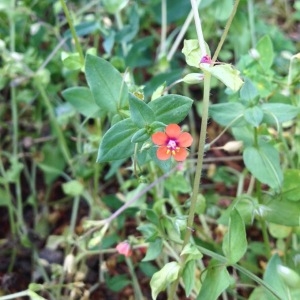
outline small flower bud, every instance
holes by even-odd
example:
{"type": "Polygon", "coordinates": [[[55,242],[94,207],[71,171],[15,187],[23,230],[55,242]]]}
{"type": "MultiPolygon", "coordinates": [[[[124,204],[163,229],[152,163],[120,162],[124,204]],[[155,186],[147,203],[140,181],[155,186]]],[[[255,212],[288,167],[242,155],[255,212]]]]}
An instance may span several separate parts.
{"type": "Polygon", "coordinates": [[[132,251],[131,246],[128,241],[125,241],[120,243],[116,246],[116,250],[117,250],[119,254],[123,254],[124,256],[128,257],[132,255],[132,251]]]}
{"type": "Polygon", "coordinates": [[[252,58],[256,60],[260,59],[260,55],[258,51],[255,49],[253,48],[249,50],[249,54],[252,58]]]}
{"type": "Polygon", "coordinates": [[[187,74],[182,80],[184,82],[188,84],[196,84],[202,81],[203,81],[204,75],[200,73],[189,73],[191,74],[187,74]]]}
{"type": "Polygon", "coordinates": [[[64,271],[65,271],[69,274],[73,274],[75,270],[75,258],[73,254],[68,254],[65,258],[63,267],[64,271]]]}
{"type": "Polygon", "coordinates": [[[201,58],[200,63],[202,63],[211,64],[212,62],[211,57],[209,55],[205,55],[201,58]]]}
{"type": "Polygon", "coordinates": [[[234,152],[238,151],[242,148],[243,144],[243,142],[241,141],[232,141],[228,142],[221,148],[227,152],[231,153],[234,152]]]}

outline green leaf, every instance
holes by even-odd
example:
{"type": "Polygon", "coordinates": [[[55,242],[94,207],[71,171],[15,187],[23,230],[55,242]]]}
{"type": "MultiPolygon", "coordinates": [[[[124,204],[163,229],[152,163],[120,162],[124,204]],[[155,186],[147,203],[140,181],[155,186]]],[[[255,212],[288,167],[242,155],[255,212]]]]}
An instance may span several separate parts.
{"type": "Polygon", "coordinates": [[[215,10],[214,15],[216,20],[220,21],[224,21],[229,18],[230,14],[231,14],[232,8],[233,5],[232,0],[221,0],[223,1],[218,1],[214,3],[215,10]]]}
{"type": "Polygon", "coordinates": [[[138,129],[131,119],[126,119],[117,123],[110,128],[104,135],[99,147],[97,162],[105,162],[117,160],[130,157],[133,153],[135,144],[131,142],[132,136],[138,129]]]}
{"type": "Polygon", "coordinates": [[[150,124],[155,121],[155,116],[153,111],[146,103],[132,95],[129,99],[129,103],[131,116],[132,121],[134,122],[137,127],[142,128],[150,124]]]}
{"type": "Polygon", "coordinates": [[[151,49],[153,45],[154,41],[154,37],[152,36],[148,36],[145,38],[139,39],[138,41],[134,42],[129,51],[126,57],[126,64],[127,66],[132,68],[139,67],[143,67],[151,65],[153,61],[151,54],[151,49]]]}
{"type": "MultiPolygon", "coordinates": [[[[134,38],[137,34],[139,29],[139,14],[138,7],[136,3],[131,4],[129,10],[128,18],[127,18],[129,23],[123,25],[121,29],[117,32],[115,37],[116,41],[120,42],[120,43],[124,42],[127,43],[134,39],[134,38]]],[[[122,0],[124,1],[122,2],[126,1],[128,0],[122,0]]]]}
{"type": "Polygon", "coordinates": [[[0,196],[1,194],[0,201],[0,206],[6,206],[11,205],[11,200],[9,195],[4,189],[0,188],[0,196]]]}
{"type": "Polygon", "coordinates": [[[30,297],[31,300],[46,300],[46,298],[42,297],[33,291],[32,290],[28,290],[27,292],[29,297],[30,297]]]}
{"type": "Polygon", "coordinates": [[[155,300],[160,292],[164,290],[165,290],[168,285],[169,284],[176,280],[178,276],[180,268],[180,265],[176,262],[170,262],[165,265],[161,270],[157,272],[153,275],[151,280],[150,283],[152,294],[152,299],[155,300]]]}
{"type": "Polygon", "coordinates": [[[187,262],[184,267],[182,277],[184,284],[184,286],[186,297],[189,297],[193,289],[195,282],[196,275],[195,272],[195,260],[191,260],[187,262]]]}
{"type": "Polygon", "coordinates": [[[109,289],[110,290],[114,292],[119,292],[127,286],[131,284],[132,283],[130,279],[129,279],[127,275],[115,275],[112,277],[108,277],[108,275],[105,279],[105,282],[107,286],[109,289]]]}
{"type": "Polygon", "coordinates": [[[285,171],[284,176],[282,190],[283,195],[284,193],[284,198],[291,201],[300,201],[300,170],[296,169],[289,169],[285,171]]]}
{"type": "Polygon", "coordinates": [[[67,182],[62,185],[62,188],[65,194],[71,196],[78,196],[82,194],[84,190],[84,186],[83,185],[80,181],[76,180],[72,180],[67,182]]]}
{"type": "Polygon", "coordinates": [[[146,255],[143,259],[142,261],[148,261],[156,259],[161,253],[162,251],[163,242],[161,238],[157,238],[154,242],[150,242],[148,247],[146,255]]]}
{"type": "Polygon", "coordinates": [[[212,260],[209,265],[208,268],[206,276],[204,280],[199,294],[197,298],[197,300],[216,300],[220,296],[222,292],[226,290],[230,283],[230,276],[225,266],[220,264],[218,261],[212,260]]]}
{"type": "Polygon", "coordinates": [[[229,88],[234,91],[238,91],[241,87],[243,84],[243,82],[239,75],[240,73],[237,69],[233,68],[233,66],[229,64],[225,64],[210,66],[206,64],[201,64],[201,69],[208,72],[215,77],[221,81],[229,88]]]}
{"type": "Polygon", "coordinates": [[[296,288],[300,289],[300,276],[292,269],[285,266],[279,265],[277,267],[277,271],[279,275],[283,281],[286,285],[287,286],[291,288],[296,288]]]}
{"type": "Polygon", "coordinates": [[[144,128],[142,128],[135,132],[136,133],[132,136],[131,141],[132,143],[145,142],[148,138],[149,140],[149,134],[148,134],[146,129],[144,128]]]}
{"type": "Polygon", "coordinates": [[[263,119],[264,113],[262,109],[259,107],[255,106],[253,107],[247,108],[244,113],[244,117],[246,121],[250,124],[255,127],[258,127],[261,123],[263,119]]]}
{"type": "Polygon", "coordinates": [[[236,102],[228,102],[230,103],[226,103],[214,104],[210,106],[209,111],[210,116],[214,119],[214,121],[223,126],[228,126],[230,125],[232,127],[237,126],[241,126],[246,125],[246,123],[243,116],[244,116],[245,107],[240,103],[236,102]]]}
{"type": "Polygon", "coordinates": [[[61,57],[64,67],[65,67],[70,70],[79,70],[83,67],[79,53],[72,53],[62,52],[61,57]]]}
{"type": "Polygon", "coordinates": [[[261,107],[265,113],[265,114],[270,115],[271,118],[266,119],[272,124],[276,123],[274,119],[275,118],[280,123],[292,120],[294,118],[299,114],[300,110],[300,108],[296,107],[292,105],[280,103],[265,103],[261,105],[261,107]]]}
{"type": "Polygon", "coordinates": [[[175,174],[166,179],[165,183],[164,183],[167,190],[168,190],[171,192],[189,193],[191,190],[191,185],[183,175],[184,174],[175,174]]]}
{"type": "MultiPolygon", "coordinates": [[[[188,65],[198,68],[200,68],[200,61],[203,55],[200,49],[198,40],[194,39],[190,39],[192,40],[184,40],[184,46],[182,50],[182,52],[185,56],[186,61],[188,65]]],[[[210,52],[207,45],[206,46],[208,51],[207,52],[209,56],[210,54],[210,52]]]]}
{"type": "Polygon", "coordinates": [[[269,221],[268,226],[268,228],[271,235],[273,237],[278,239],[282,239],[286,238],[290,235],[292,231],[292,227],[287,226],[283,225],[276,224],[274,223],[270,223],[269,221]]]}
{"type": "Polygon", "coordinates": [[[187,97],[178,95],[167,95],[158,98],[148,103],[148,106],[154,111],[155,115],[157,121],[167,124],[174,123],[178,123],[182,121],[188,114],[194,101],[187,97]]]}
{"type": "Polygon", "coordinates": [[[86,58],[85,70],[86,72],[86,78],[91,91],[96,103],[100,108],[106,112],[112,114],[117,114],[119,108],[123,108],[126,104],[128,96],[128,92],[127,85],[125,84],[121,75],[110,63],[103,59],[92,55],[87,55],[86,58]]]}
{"type": "Polygon", "coordinates": [[[258,207],[257,212],[266,221],[281,225],[290,226],[300,226],[300,207],[298,202],[287,201],[280,195],[276,197],[272,197],[265,199],[263,204],[258,207]]]}
{"type": "Polygon", "coordinates": [[[187,255],[186,262],[190,261],[191,260],[195,260],[200,259],[204,256],[203,255],[196,246],[195,244],[188,243],[184,248],[180,254],[180,256],[187,255]]]}
{"type": "Polygon", "coordinates": [[[242,218],[245,224],[252,224],[255,214],[255,210],[258,206],[258,202],[256,198],[253,198],[248,195],[241,195],[233,200],[231,203],[229,207],[224,211],[223,211],[221,216],[218,220],[218,223],[223,224],[228,226],[231,212],[235,209],[236,209],[242,218]]]}
{"type": "Polygon", "coordinates": [[[128,0],[102,0],[102,3],[106,11],[111,14],[114,14],[123,8],[128,4],[128,0]]]}
{"type": "Polygon", "coordinates": [[[278,152],[272,145],[268,144],[262,144],[257,148],[249,146],[244,149],[243,155],[243,159],[247,169],[252,173],[254,177],[258,179],[261,182],[268,185],[272,188],[276,189],[280,189],[283,180],[283,176],[282,171],[280,165],[280,161],[278,152]]]}
{"type": "Polygon", "coordinates": [[[258,60],[260,65],[265,69],[263,70],[268,70],[272,66],[274,59],[274,53],[272,41],[270,37],[271,36],[265,35],[258,41],[256,48],[260,55],[259,60],[258,60]]]}
{"type": "Polygon", "coordinates": [[[89,88],[83,87],[73,87],[67,89],[62,92],[63,97],[76,109],[76,111],[87,117],[94,117],[99,115],[100,109],[96,103],[91,92],[89,88]]]}
{"type": "MultiPolygon", "coordinates": [[[[270,285],[273,289],[275,291],[281,296],[281,299],[289,299],[287,287],[286,286],[279,275],[277,271],[278,265],[279,267],[282,263],[278,255],[276,254],[272,256],[267,265],[267,267],[263,277],[264,281],[270,285]]],[[[278,300],[269,291],[265,290],[265,292],[267,295],[268,300],[278,300]]]]}
{"type": "Polygon", "coordinates": [[[248,103],[254,99],[258,96],[258,92],[256,88],[250,79],[246,78],[245,81],[245,82],[241,88],[240,93],[240,98],[246,102],[247,103],[248,103]]]}
{"type": "Polygon", "coordinates": [[[247,249],[247,243],[245,227],[244,222],[239,213],[236,209],[233,209],[230,215],[228,232],[225,234],[222,246],[223,251],[227,259],[229,264],[235,263],[241,259],[245,253],[247,249]]]}

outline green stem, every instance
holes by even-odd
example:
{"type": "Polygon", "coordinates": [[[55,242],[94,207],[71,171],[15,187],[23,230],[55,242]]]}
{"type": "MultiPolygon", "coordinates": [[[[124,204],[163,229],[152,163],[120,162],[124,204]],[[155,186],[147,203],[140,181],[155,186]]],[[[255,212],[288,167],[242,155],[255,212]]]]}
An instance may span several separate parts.
{"type": "MultiPolygon", "coordinates": [[[[10,225],[11,233],[14,238],[16,237],[17,229],[16,223],[14,219],[14,210],[13,205],[11,199],[9,199],[10,191],[9,187],[8,182],[4,180],[3,183],[4,189],[8,199],[8,205],[7,205],[9,221],[10,225]]],[[[2,157],[1,152],[1,148],[0,150],[0,173],[2,178],[7,178],[7,177],[3,164],[1,157],[2,157]]],[[[4,196],[2,195],[3,198],[5,198],[5,194],[4,196]]],[[[14,247],[13,249],[15,249],[14,247]]]]}
{"type": "Polygon", "coordinates": [[[240,0],[236,0],[233,7],[231,14],[226,24],[225,28],[218,45],[216,50],[214,54],[212,59],[212,63],[214,63],[216,60],[222,47],[224,43],[228,33],[234,17],[236,13],[238,5],[239,5],[240,0]]]}
{"type": "MultiPolygon", "coordinates": [[[[123,27],[123,23],[120,13],[120,11],[117,11],[115,14],[116,21],[118,29],[121,30],[123,27]]],[[[124,58],[127,54],[128,50],[126,42],[122,41],[121,44],[123,52],[124,58]]]]}
{"type": "MultiPolygon", "coordinates": [[[[24,290],[26,291],[23,291],[15,293],[9,295],[3,296],[0,297],[0,300],[18,299],[20,299],[20,297],[24,297],[29,295],[29,291],[28,293],[29,290],[24,290]]],[[[43,297],[42,299],[44,299],[43,297]]]]}
{"type": "Polygon", "coordinates": [[[144,297],[142,293],[138,279],[136,276],[135,272],[134,267],[130,258],[125,257],[126,262],[129,270],[129,272],[131,276],[134,289],[135,300],[136,299],[144,299],[144,297]]]}
{"type": "Polygon", "coordinates": [[[159,58],[165,55],[166,53],[166,45],[167,27],[167,5],[166,0],[162,0],[161,3],[161,24],[162,22],[161,31],[161,38],[160,49],[160,53],[159,58]]]}
{"type": "Polygon", "coordinates": [[[255,27],[254,14],[254,9],[253,0],[247,0],[248,14],[249,25],[250,29],[251,39],[251,45],[253,49],[256,45],[255,27]]]}
{"type": "Polygon", "coordinates": [[[199,45],[201,51],[201,55],[204,56],[207,54],[205,41],[204,38],[202,30],[201,21],[199,15],[198,9],[198,5],[196,0],[190,0],[193,12],[196,29],[199,45]]]}
{"type": "MultiPolygon", "coordinates": [[[[260,215],[259,220],[261,227],[264,243],[266,250],[266,254],[267,258],[270,258],[272,255],[271,250],[269,237],[265,220],[260,215]]],[[[262,194],[261,187],[261,183],[258,181],[256,181],[256,196],[260,205],[262,202],[261,198],[262,194]]]]}
{"type": "Polygon", "coordinates": [[[73,166],[71,160],[71,155],[68,148],[67,144],[61,129],[58,124],[51,104],[50,100],[47,95],[44,88],[38,80],[36,80],[36,86],[40,93],[45,105],[46,105],[47,111],[49,115],[52,125],[56,133],[56,135],[58,139],[58,143],[61,149],[63,155],[72,171],[73,171],[73,166]]]}
{"type": "Polygon", "coordinates": [[[65,2],[65,0],[60,0],[61,4],[63,9],[70,28],[71,33],[75,43],[75,47],[80,57],[80,60],[82,64],[82,67],[84,64],[84,57],[82,49],[74,26],[73,23],[71,16],[70,16],[68,8],[65,2]]]}
{"type": "Polygon", "coordinates": [[[73,201],[72,210],[70,225],[70,231],[73,236],[75,233],[76,222],[78,213],[79,205],[80,201],[80,197],[79,196],[75,196],[73,201]]]}

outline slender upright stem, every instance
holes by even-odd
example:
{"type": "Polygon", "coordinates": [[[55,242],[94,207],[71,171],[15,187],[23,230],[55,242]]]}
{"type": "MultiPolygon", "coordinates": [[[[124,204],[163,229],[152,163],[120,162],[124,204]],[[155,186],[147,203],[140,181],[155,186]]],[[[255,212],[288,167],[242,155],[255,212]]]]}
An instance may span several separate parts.
{"type": "MultiPolygon", "coordinates": [[[[210,73],[206,72],[204,74],[204,88],[203,101],[202,112],[201,129],[198,147],[198,156],[196,166],[196,171],[194,180],[191,200],[191,204],[188,217],[187,224],[187,228],[191,228],[193,227],[197,198],[199,191],[201,177],[203,166],[205,147],[206,136],[208,116],[209,101],[210,93],[210,83],[211,77],[210,73]]],[[[191,235],[191,230],[186,230],[183,247],[188,243],[191,235]]]]}
{"type": "Polygon", "coordinates": [[[71,33],[75,43],[75,47],[79,55],[82,66],[84,65],[84,56],[83,51],[79,42],[79,41],[74,25],[71,17],[67,6],[65,2],[65,0],[60,0],[62,7],[66,16],[67,21],[70,28],[71,33]]]}
{"type": "Polygon", "coordinates": [[[199,44],[201,51],[201,55],[204,56],[207,54],[205,41],[204,38],[202,30],[201,22],[200,17],[198,11],[198,5],[196,0],[191,0],[191,4],[193,12],[197,35],[199,44]]]}
{"type": "Polygon", "coordinates": [[[218,45],[216,50],[214,54],[212,59],[212,63],[214,63],[216,60],[222,47],[224,43],[228,33],[234,17],[236,13],[240,0],[236,0],[233,7],[231,14],[226,24],[225,28],[218,45]]]}
{"type": "Polygon", "coordinates": [[[39,83],[37,78],[36,82],[36,86],[39,91],[42,98],[46,107],[53,127],[56,132],[56,135],[58,139],[58,143],[65,158],[70,168],[73,170],[73,166],[71,160],[71,155],[64,136],[61,129],[58,124],[54,113],[53,108],[44,88],[41,83],[39,83]]]}
{"type": "Polygon", "coordinates": [[[162,24],[161,29],[161,34],[160,51],[160,56],[165,55],[166,49],[166,45],[167,27],[167,5],[166,0],[162,0],[161,5],[161,16],[162,14],[161,21],[162,24]]]}
{"type": "Polygon", "coordinates": [[[254,13],[254,7],[253,0],[247,0],[248,14],[248,18],[250,30],[251,40],[251,44],[252,48],[254,48],[256,44],[255,28],[254,13]]]}
{"type": "MultiPolygon", "coordinates": [[[[204,86],[203,99],[202,112],[201,129],[198,147],[198,156],[196,166],[196,171],[194,180],[192,193],[191,200],[191,204],[187,221],[187,229],[185,232],[183,244],[182,249],[189,243],[191,236],[192,229],[194,224],[194,218],[196,209],[197,197],[198,196],[201,177],[203,166],[205,147],[206,133],[207,129],[208,113],[210,94],[210,88],[211,74],[207,72],[204,72],[204,86]]],[[[201,26],[201,22],[198,11],[198,7],[195,0],[191,0],[192,7],[194,14],[195,23],[200,47],[202,56],[206,54],[205,44],[204,40],[201,26]]],[[[177,287],[179,282],[180,276],[172,283],[168,299],[170,300],[175,298],[177,287]]],[[[181,262],[181,271],[183,270],[187,257],[187,256],[183,254],[181,262]]]]}

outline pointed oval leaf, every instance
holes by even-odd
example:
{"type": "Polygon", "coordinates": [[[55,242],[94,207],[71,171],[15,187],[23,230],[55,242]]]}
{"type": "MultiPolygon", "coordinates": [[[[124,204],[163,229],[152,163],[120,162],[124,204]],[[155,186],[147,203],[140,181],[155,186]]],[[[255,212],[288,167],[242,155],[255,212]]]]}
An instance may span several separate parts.
{"type": "Polygon", "coordinates": [[[201,69],[208,72],[221,81],[229,88],[234,91],[238,91],[244,83],[240,77],[240,72],[231,65],[229,64],[223,64],[219,65],[209,66],[202,64],[201,65],[201,69]]]}
{"type": "MultiPolygon", "coordinates": [[[[199,68],[200,61],[203,55],[201,52],[199,45],[199,41],[196,39],[192,39],[188,40],[184,40],[184,46],[182,50],[182,52],[185,56],[185,57],[187,64],[194,67],[199,68]]],[[[207,54],[210,55],[210,52],[208,46],[206,45],[207,54]]]]}
{"type": "Polygon", "coordinates": [[[96,103],[100,108],[108,113],[116,114],[119,108],[123,108],[126,104],[128,96],[128,90],[126,84],[125,84],[121,75],[109,62],[99,57],[87,55],[86,59],[85,68],[86,78],[96,103]]]}
{"type": "Polygon", "coordinates": [[[289,169],[285,171],[284,176],[282,191],[284,195],[284,198],[291,201],[300,201],[300,184],[299,186],[300,178],[300,170],[296,169],[289,169]]]}
{"type": "Polygon", "coordinates": [[[270,69],[271,65],[272,66],[274,59],[274,53],[272,41],[270,37],[271,36],[265,35],[258,41],[256,48],[260,55],[259,59],[258,61],[261,66],[266,70],[270,69]]]}
{"type": "Polygon", "coordinates": [[[163,242],[161,238],[157,238],[154,242],[150,242],[148,247],[146,255],[143,259],[142,261],[150,261],[156,259],[160,254],[162,250],[163,242]]]}
{"type": "Polygon", "coordinates": [[[224,265],[220,265],[220,262],[219,262],[212,260],[208,267],[207,273],[202,285],[199,295],[198,294],[197,300],[216,300],[221,294],[229,285],[231,281],[230,280],[230,276],[225,266],[224,265]]]}
{"type": "Polygon", "coordinates": [[[261,205],[257,208],[257,213],[262,217],[268,222],[270,222],[281,225],[290,226],[300,226],[300,207],[298,202],[286,201],[283,194],[277,197],[273,197],[267,200],[261,205]]]}
{"type": "Polygon", "coordinates": [[[137,98],[131,94],[130,99],[129,97],[129,102],[131,117],[132,121],[134,122],[137,127],[142,128],[150,124],[155,121],[155,115],[153,111],[144,101],[137,98]]]}
{"type": "Polygon", "coordinates": [[[187,262],[184,267],[182,277],[184,284],[184,286],[186,297],[189,297],[194,287],[196,275],[195,272],[196,268],[195,267],[195,260],[191,260],[187,262]]]}
{"type": "Polygon", "coordinates": [[[230,215],[228,232],[225,234],[222,246],[223,251],[227,259],[229,264],[235,263],[241,259],[245,253],[247,249],[247,241],[245,227],[244,222],[239,213],[236,209],[233,209],[230,215]]]}
{"type": "Polygon", "coordinates": [[[250,146],[245,148],[243,154],[243,159],[245,164],[247,168],[253,175],[256,178],[261,182],[268,185],[272,188],[276,189],[280,189],[283,180],[283,176],[282,171],[280,166],[280,162],[279,155],[277,151],[272,145],[266,144],[262,144],[257,148],[250,146]]]}
{"type": "Polygon", "coordinates": [[[269,115],[273,115],[273,117],[271,116],[271,120],[269,117],[268,120],[270,119],[270,123],[273,124],[275,123],[274,117],[276,118],[279,123],[289,121],[296,117],[299,113],[300,112],[300,108],[292,105],[281,103],[265,103],[261,105],[261,107],[266,114],[269,115]]]}
{"type": "Polygon", "coordinates": [[[157,272],[153,275],[151,280],[150,283],[152,294],[152,300],[156,300],[157,296],[161,291],[165,290],[167,286],[175,280],[177,279],[179,273],[180,267],[180,265],[176,262],[170,262],[165,265],[161,270],[157,272]]]}
{"type": "Polygon", "coordinates": [[[258,127],[261,123],[263,119],[264,113],[262,109],[256,106],[248,108],[247,108],[244,113],[244,117],[247,122],[251,125],[255,127],[258,127]]]}
{"type": "Polygon", "coordinates": [[[241,88],[240,93],[240,97],[244,102],[248,103],[254,99],[258,96],[258,92],[255,86],[250,79],[246,78],[245,81],[245,82],[241,88]]]}
{"type": "Polygon", "coordinates": [[[214,104],[210,106],[209,111],[210,116],[214,119],[214,121],[223,126],[228,126],[230,125],[232,127],[237,126],[241,126],[246,125],[246,123],[243,116],[244,116],[245,107],[240,103],[236,102],[229,102],[231,103],[226,103],[214,104]]]}
{"type": "Polygon", "coordinates": [[[178,123],[182,121],[188,114],[190,110],[193,103],[193,100],[187,97],[178,95],[167,95],[158,98],[150,102],[149,102],[148,106],[154,111],[155,115],[157,121],[167,124],[174,123],[178,123]]]}
{"type": "MultiPolygon", "coordinates": [[[[270,285],[277,293],[279,295],[280,295],[281,299],[289,299],[287,286],[286,286],[278,273],[277,268],[281,265],[282,265],[281,259],[279,258],[278,254],[276,254],[272,256],[267,265],[267,267],[263,277],[264,281],[270,285]]],[[[276,299],[269,291],[265,290],[264,291],[270,300],[276,299]]]]}
{"type": "Polygon", "coordinates": [[[146,129],[144,128],[142,128],[140,129],[134,133],[131,139],[132,144],[133,143],[144,142],[149,138],[149,134],[148,134],[146,129]]]}
{"type": "Polygon", "coordinates": [[[138,129],[131,119],[126,119],[117,123],[110,128],[104,135],[99,147],[97,162],[105,162],[117,160],[130,157],[133,153],[135,144],[131,142],[132,137],[138,129]]]}
{"type": "Polygon", "coordinates": [[[74,107],[77,111],[78,112],[87,117],[93,117],[100,114],[100,107],[96,104],[92,94],[90,90],[86,87],[73,87],[67,89],[62,92],[63,97],[74,107]]]}

